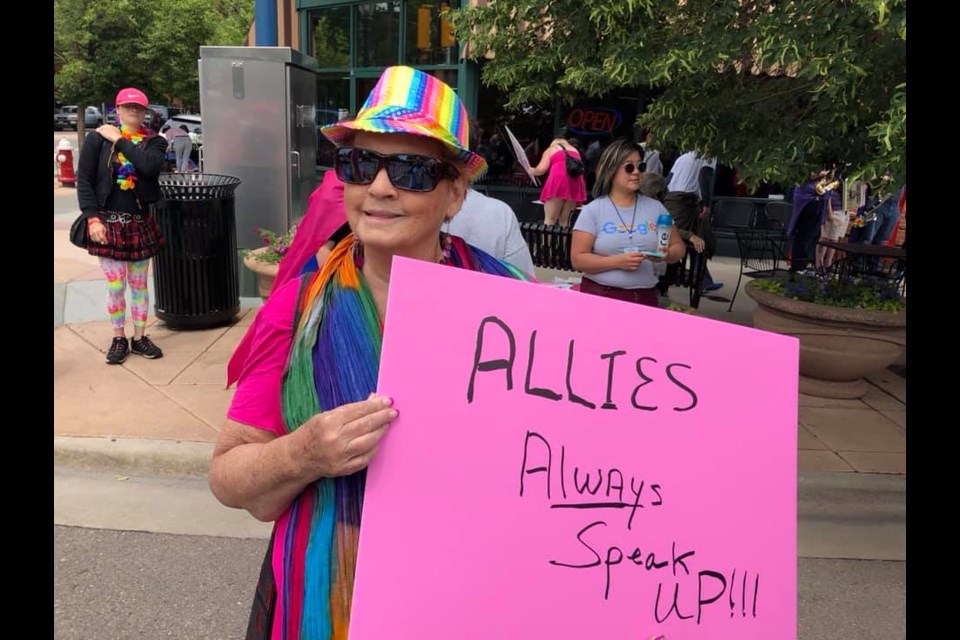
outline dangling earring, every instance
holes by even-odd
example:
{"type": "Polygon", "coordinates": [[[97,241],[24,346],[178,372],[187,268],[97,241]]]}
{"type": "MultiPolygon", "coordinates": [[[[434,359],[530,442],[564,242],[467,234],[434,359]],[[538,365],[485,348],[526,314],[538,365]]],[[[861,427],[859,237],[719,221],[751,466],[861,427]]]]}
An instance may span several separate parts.
{"type": "MultiPolygon", "coordinates": [[[[441,239],[440,237],[442,252],[442,262],[449,262],[451,257],[452,238],[449,232],[441,231],[441,239]]],[[[445,225],[450,221],[448,220],[443,224],[445,225]]]]}
{"type": "Polygon", "coordinates": [[[362,269],[364,262],[364,252],[362,243],[356,235],[353,236],[352,252],[354,263],[357,268],[362,269]]]}

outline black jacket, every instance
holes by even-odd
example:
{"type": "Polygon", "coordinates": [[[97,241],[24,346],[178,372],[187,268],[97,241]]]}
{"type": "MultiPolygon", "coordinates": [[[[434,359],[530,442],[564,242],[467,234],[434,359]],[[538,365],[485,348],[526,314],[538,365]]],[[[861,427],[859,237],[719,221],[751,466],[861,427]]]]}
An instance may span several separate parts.
{"type": "MultiPolygon", "coordinates": [[[[117,186],[111,162],[112,149],[110,143],[98,133],[94,132],[87,136],[83,144],[78,162],[77,179],[77,190],[80,209],[85,218],[93,217],[104,207],[111,190],[117,186]]],[[[163,167],[167,142],[162,136],[153,136],[136,145],[125,139],[119,139],[115,145],[116,151],[121,152],[131,161],[135,168],[137,177],[135,191],[138,199],[143,207],[160,199],[160,193],[158,177],[163,167]]]]}

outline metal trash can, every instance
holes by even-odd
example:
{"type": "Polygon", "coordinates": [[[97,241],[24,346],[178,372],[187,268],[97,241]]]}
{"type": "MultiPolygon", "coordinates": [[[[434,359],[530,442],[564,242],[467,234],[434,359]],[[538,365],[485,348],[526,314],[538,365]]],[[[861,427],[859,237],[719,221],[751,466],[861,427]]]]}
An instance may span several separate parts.
{"type": "Polygon", "coordinates": [[[155,218],[166,239],[166,244],[154,258],[155,307],[157,317],[173,329],[202,329],[229,324],[240,310],[234,191],[241,181],[233,176],[197,173],[162,173],[159,180],[162,199],[153,205],[155,218]]]}

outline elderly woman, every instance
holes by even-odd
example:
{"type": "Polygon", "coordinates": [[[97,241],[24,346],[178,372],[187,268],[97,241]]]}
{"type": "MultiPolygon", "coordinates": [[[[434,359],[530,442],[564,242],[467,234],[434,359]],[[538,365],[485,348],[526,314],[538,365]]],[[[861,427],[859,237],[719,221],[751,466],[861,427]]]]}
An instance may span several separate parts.
{"type": "Polygon", "coordinates": [[[658,306],[657,277],[653,263],[664,261],[670,264],[680,261],[687,251],[675,225],[671,230],[670,241],[665,255],[657,255],[658,243],[656,231],[657,217],[668,212],[660,202],[639,192],[644,165],[642,148],[638,144],[618,139],[604,150],[597,167],[597,179],[593,190],[594,200],[584,207],[574,227],[571,245],[571,261],[573,266],[584,273],[580,288],[583,292],[651,306],[658,306]]]}
{"type": "Polygon", "coordinates": [[[375,394],[392,259],[401,256],[520,279],[529,279],[520,270],[441,232],[442,224],[461,208],[468,183],[487,169],[484,159],[468,150],[468,117],[454,90],[431,76],[404,66],[386,69],[356,118],[323,128],[323,133],[337,146],[335,169],[344,186],[345,211],[352,233],[339,242],[318,273],[294,279],[273,292],[254,320],[253,338],[225,424],[215,448],[209,476],[211,488],[222,504],[245,509],[262,521],[275,521],[271,543],[262,569],[247,638],[347,638],[366,469],[391,421],[399,414],[390,399],[375,394]]]}

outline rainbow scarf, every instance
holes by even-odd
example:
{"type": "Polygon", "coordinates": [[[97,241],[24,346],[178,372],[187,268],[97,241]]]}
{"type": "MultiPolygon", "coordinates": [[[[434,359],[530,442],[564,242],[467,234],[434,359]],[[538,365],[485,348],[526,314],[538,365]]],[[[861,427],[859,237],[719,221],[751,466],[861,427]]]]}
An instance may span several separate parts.
{"type": "MultiPolygon", "coordinates": [[[[374,301],[357,264],[363,258],[354,254],[352,233],[338,244],[319,272],[311,276],[302,288],[295,323],[293,344],[282,386],[282,412],[288,434],[317,413],[366,398],[376,389],[382,338],[382,328],[374,301]]],[[[274,525],[272,566],[276,589],[276,599],[271,637],[275,640],[347,640],[360,523],[366,476],[365,470],[349,476],[321,479],[303,491],[274,525]]],[[[455,237],[447,236],[443,264],[528,281],[532,277],[455,237]]]]}
{"type": "MultiPolygon", "coordinates": [[[[118,152],[117,159],[120,166],[117,171],[117,177],[116,181],[121,190],[130,190],[135,188],[135,183],[137,177],[134,165],[122,153],[118,152]]],[[[120,129],[122,137],[135,145],[139,145],[146,136],[142,131],[132,132],[123,124],[120,129]]]]}

